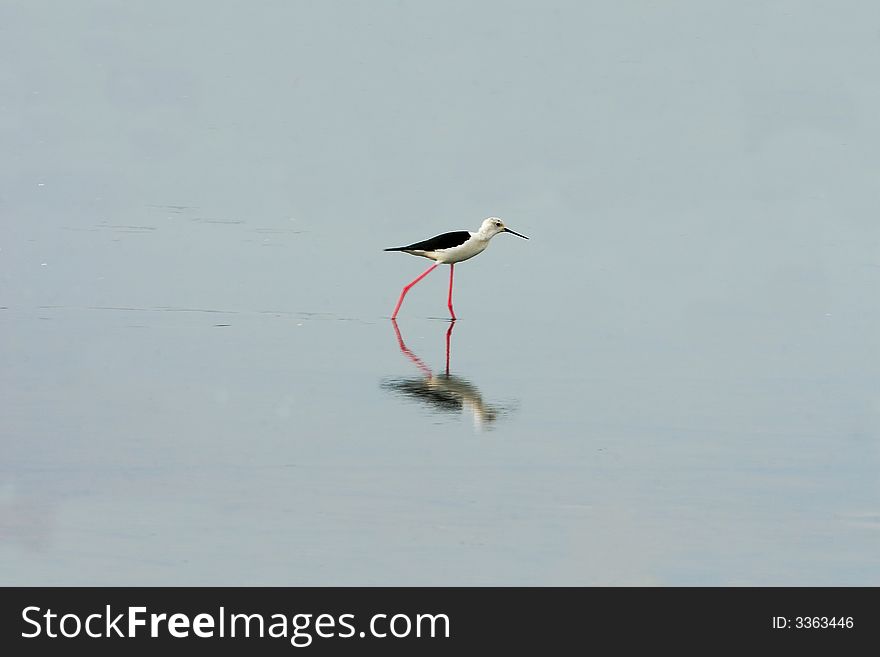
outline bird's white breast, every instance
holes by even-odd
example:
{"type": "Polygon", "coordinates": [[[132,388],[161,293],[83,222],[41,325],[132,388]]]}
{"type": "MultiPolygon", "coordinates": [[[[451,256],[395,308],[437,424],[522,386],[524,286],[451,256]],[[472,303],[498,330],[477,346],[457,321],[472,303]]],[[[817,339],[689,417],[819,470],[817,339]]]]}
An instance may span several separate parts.
{"type": "Polygon", "coordinates": [[[488,240],[480,239],[471,234],[471,238],[463,244],[452,248],[433,251],[430,255],[426,255],[437,262],[445,264],[452,264],[466,260],[475,256],[485,250],[488,245],[488,240]]]}

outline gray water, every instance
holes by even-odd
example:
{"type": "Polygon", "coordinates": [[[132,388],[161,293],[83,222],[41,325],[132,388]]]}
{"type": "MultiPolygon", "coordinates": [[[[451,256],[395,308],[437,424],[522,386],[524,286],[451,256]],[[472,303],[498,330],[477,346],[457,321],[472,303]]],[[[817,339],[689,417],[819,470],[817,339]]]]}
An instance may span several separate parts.
{"type": "Polygon", "coordinates": [[[3,584],[513,585],[880,585],[880,222],[880,9],[871,2],[530,2],[54,2],[1,0],[0,15],[0,578],[3,584]],[[484,254],[456,268],[456,314],[446,371],[446,267],[413,288],[395,326],[388,320],[399,290],[430,263],[382,249],[477,225],[492,214],[532,239],[498,235],[484,254]]]}

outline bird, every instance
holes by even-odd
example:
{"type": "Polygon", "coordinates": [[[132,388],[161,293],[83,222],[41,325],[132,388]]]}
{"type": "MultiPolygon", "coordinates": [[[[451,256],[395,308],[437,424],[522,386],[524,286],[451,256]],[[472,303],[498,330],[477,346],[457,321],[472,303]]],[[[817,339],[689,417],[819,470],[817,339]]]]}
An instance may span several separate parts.
{"type": "Polygon", "coordinates": [[[454,270],[454,264],[470,259],[484,251],[493,237],[501,233],[510,233],[524,239],[529,238],[508,228],[499,217],[489,217],[484,220],[476,232],[464,230],[444,233],[429,239],[406,246],[387,248],[383,251],[397,251],[427,258],[436,263],[404,287],[390,319],[395,320],[405,297],[411,288],[423,279],[440,264],[450,264],[449,290],[447,304],[453,322],[457,319],[453,308],[452,297],[454,270]]]}

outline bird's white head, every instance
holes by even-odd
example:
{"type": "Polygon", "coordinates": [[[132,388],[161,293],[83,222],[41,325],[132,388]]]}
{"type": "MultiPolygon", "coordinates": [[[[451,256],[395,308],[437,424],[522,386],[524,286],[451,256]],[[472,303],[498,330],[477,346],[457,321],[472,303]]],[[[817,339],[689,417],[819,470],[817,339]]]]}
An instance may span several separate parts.
{"type": "Polygon", "coordinates": [[[483,221],[478,233],[481,238],[487,240],[502,232],[508,232],[524,239],[528,239],[527,237],[516,232],[508,228],[500,218],[494,217],[489,217],[483,221]]]}

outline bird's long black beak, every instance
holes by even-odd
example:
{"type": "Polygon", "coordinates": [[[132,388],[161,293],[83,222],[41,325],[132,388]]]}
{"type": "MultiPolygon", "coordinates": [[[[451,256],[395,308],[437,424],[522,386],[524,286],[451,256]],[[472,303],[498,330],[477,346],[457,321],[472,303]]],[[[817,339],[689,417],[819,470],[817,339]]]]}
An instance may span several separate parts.
{"type": "Polygon", "coordinates": [[[503,232],[507,232],[515,235],[524,239],[529,239],[529,238],[510,229],[506,227],[505,227],[503,231],[503,232]]]}

